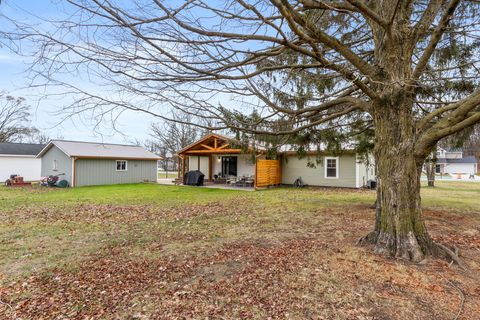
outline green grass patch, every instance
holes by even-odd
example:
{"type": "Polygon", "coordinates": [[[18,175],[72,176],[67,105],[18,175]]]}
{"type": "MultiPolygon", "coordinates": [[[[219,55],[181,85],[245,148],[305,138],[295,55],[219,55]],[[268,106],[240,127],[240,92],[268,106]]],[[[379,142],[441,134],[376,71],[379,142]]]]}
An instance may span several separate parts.
{"type": "MultiPolygon", "coordinates": [[[[110,246],[126,246],[131,254],[146,256],[192,254],[200,254],[213,250],[226,243],[258,238],[278,240],[285,237],[300,236],[323,229],[334,230],[341,236],[345,232],[331,226],[331,214],[340,219],[358,212],[365,218],[365,212],[371,212],[367,207],[375,202],[376,191],[329,188],[276,188],[255,192],[219,189],[149,184],[131,184],[58,189],[24,188],[0,188],[0,272],[11,277],[21,277],[37,271],[59,266],[74,268],[86,257],[101,251],[110,246]]],[[[422,187],[423,206],[429,209],[449,211],[460,213],[480,213],[480,183],[436,181],[436,188],[422,187]]]]}

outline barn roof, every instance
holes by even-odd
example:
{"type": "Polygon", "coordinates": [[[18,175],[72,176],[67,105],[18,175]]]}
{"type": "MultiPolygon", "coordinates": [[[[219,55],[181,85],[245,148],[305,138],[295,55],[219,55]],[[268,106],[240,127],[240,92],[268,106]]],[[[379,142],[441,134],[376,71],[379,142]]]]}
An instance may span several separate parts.
{"type": "Polygon", "coordinates": [[[119,144],[101,143],[77,141],[57,140],[52,140],[38,155],[37,157],[41,157],[53,146],[57,147],[69,157],[88,158],[129,159],[152,160],[158,160],[162,158],[140,146],[119,144]]]}
{"type": "Polygon", "coordinates": [[[45,146],[45,144],[20,143],[16,143],[2,142],[4,143],[0,143],[0,155],[9,155],[36,156],[45,146]]]}

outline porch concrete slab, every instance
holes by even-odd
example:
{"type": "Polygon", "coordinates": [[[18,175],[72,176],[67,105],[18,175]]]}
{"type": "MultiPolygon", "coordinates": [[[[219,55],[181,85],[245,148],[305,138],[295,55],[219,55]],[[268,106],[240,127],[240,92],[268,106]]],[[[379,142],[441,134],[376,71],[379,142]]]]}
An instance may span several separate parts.
{"type": "Polygon", "coordinates": [[[251,187],[236,187],[228,185],[222,184],[208,184],[201,187],[208,188],[223,189],[227,190],[231,190],[248,191],[255,191],[255,188],[251,187]]]}
{"type": "MultiPolygon", "coordinates": [[[[237,187],[231,186],[227,184],[207,184],[199,187],[202,188],[209,188],[220,189],[231,190],[250,191],[254,191],[256,190],[252,187],[237,187]]],[[[159,184],[166,185],[174,185],[174,179],[167,179],[163,178],[165,179],[157,179],[157,183],[159,184]]],[[[179,186],[185,186],[187,185],[179,184],[179,186]]],[[[192,186],[188,186],[186,187],[190,187],[192,186]]]]}

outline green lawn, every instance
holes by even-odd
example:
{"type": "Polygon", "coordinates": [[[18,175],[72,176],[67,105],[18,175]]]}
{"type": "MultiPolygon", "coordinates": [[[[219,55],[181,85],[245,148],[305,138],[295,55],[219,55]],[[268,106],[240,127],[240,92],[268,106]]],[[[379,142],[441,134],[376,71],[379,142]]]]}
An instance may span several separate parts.
{"type": "Polygon", "coordinates": [[[436,181],[434,189],[426,187],[426,181],[422,191],[422,198],[424,207],[448,210],[457,210],[461,212],[466,211],[479,211],[480,205],[480,183],[474,182],[442,181],[436,181]]]}
{"type": "MultiPolygon", "coordinates": [[[[462,315],[467,319],[480,311],[480,283],[443,260],[432,261],[423,266],[415,266],[386,259],[355,245],[356,240],[372,228],[375,191],[321,188],[278,188],[255,192],[149,184],[136,184],[65,189],[32,189],[0,188],[0,302],[0,317],[45,318],[143,318],[263,318],[388,319],[434,319],[453,318],[459,304],[458,291],[445,280],[453,281],[468,297],[462,315]]],[[[479,269],[480,183],[436,182],[437,188],[422,188],[427,226],[435,240],[458,246],[466,262],[476,273],[479,269]]]]}

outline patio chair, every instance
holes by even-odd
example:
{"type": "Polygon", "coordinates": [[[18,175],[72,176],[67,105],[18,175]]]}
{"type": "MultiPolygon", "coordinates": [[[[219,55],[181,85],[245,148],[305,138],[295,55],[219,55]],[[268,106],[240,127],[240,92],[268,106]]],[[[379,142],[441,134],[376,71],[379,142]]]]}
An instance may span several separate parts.
{"type": "Polygon", "coordinates": [[[253,187],[255,182],[255,181],[253,177],[250,177],[246,178],[244,182],[245,184],[245,186],[249,187],[253,187]]]}
{"type": "Polygon", "coordinates": [[[226,184],[229,184],[234,185],[237,181],[237,177],[232,176],[228,176],[230,177],[227,177],[226,182],[226,184]]]}
{"type": "Polygon", "coordinates": [[[240,187],[244,187],[245,185],[245,179],[244,177],[240,177],[242,178],[237,179],[234,184],[234,186],[240,187]]]}

